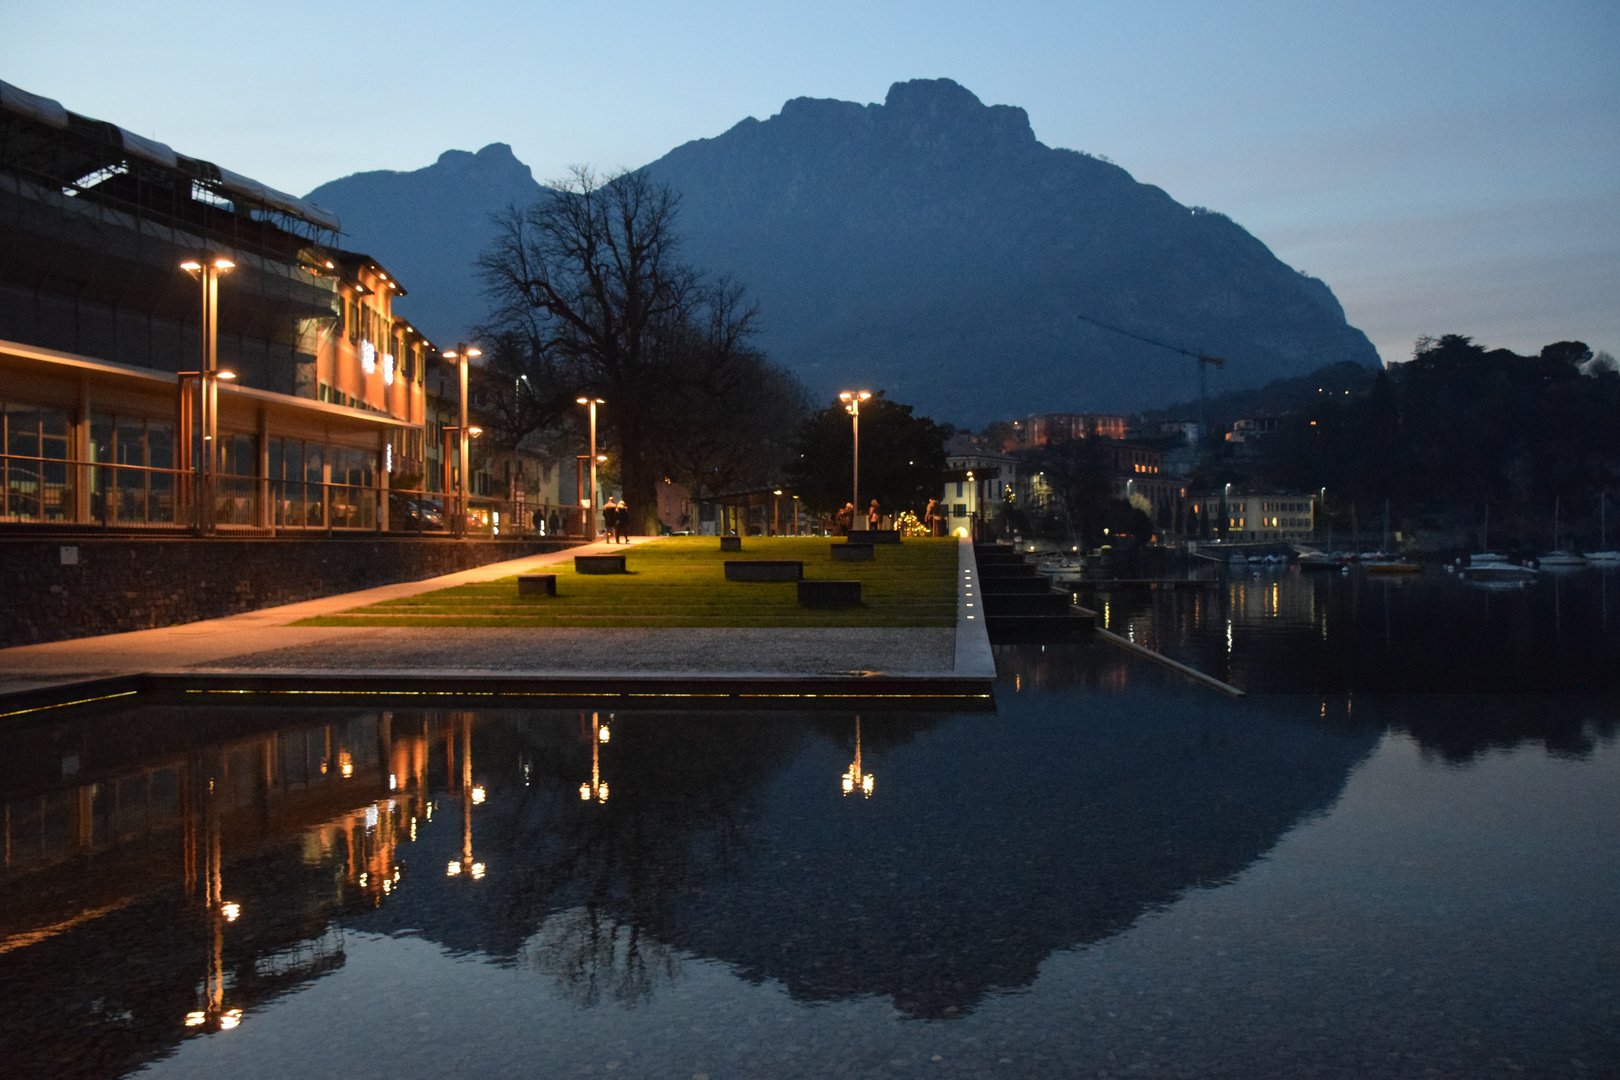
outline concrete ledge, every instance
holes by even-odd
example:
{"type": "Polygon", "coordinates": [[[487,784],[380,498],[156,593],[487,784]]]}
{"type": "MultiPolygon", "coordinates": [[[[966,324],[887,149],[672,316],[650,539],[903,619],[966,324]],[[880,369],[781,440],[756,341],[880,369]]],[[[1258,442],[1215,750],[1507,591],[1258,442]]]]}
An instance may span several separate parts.
{"type": "Polygon", "coordinates": [[[556,574],[526,574],[518,576],[518,595],[523,596],[539,595],[556,596],[556,574]]]}
{"type": "Polygon", "coordinates": [[[852,530],[846,535],[847,539],[855,543],[876,544],[901,544],[901,538],[898,530],[869,530],[852,530]]]}
{"type": "Polygon", "coordinates": [[[857,580],[810,580],[798,582],[798,600],[801,606],[823,608],[832,608],[862,606],[861,582],[857,580]]]}
{"type": "Polygon", "coordinates": [[[994,678],[996,670],[988,633],[988,626],[979,579],[979,567],[972,543],[966,538],[960,538],[958,552],[958,605],[954,670],[958,675],[994,678]]]}
{"type": "Polygon", "coordinates": [[[627,573],[624,555],[605,555],[579,555],[574,558],[576,574],[618,574],[627,573]]]}
{"type": "Polygon", "coordinates": [[[874,559],[875,548],[873,544],[847,542],[830,544],[831,557],[833,561],[870,561],[874,559]]]}
{"type": "Polygon", "coordinates": [[[995,711],[991,678],[960,677],[947,673],[905,676],[859,673],[825,676],[740,674],[728,675],[665,673],[646,675],[599,674],[566,676],[425,671],[396,672],[248,671],[221,673],[156,673],[77,682],[0,696],[0,724],[56,723],[64,710],[151,703],[201,705],[222,703],[288,706],[601,708],[630,709],[730,709],[995,711]]]}
{"type": "Polygon", "coordinates": [[[725,551],[742,551],[742,538],[739,536],[722,536],[720,539],[720,550],[725,551]]]}
{"type": "Polygon", "coordinates": [[[735,581],[774,582],[800,581],[803,576],[803,562],[794,560],[727,560],[724,564],[725,579],[735,581]]]}

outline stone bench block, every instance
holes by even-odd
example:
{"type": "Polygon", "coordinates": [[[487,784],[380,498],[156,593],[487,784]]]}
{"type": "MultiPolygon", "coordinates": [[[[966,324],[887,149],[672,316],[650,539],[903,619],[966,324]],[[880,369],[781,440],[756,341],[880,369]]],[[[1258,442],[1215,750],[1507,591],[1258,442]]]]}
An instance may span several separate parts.
{"type": "Polygon", "coordinates": [[[779,560],[726,560],[725,565],[725,579],[735,581],[798,581],[802,579],[802,561],[779,560]]]}
{"type": "Polygon", "coordinates": [[[824,608],[862,606],[861,582],[854,580],[801,580],[798,584],[798,601],[801,606],[824,608]]]}
{"type": "Polygon", "coordinates": [[[851,530],[847,535],[847,539],[855,543],[870,544],[901,544],[901,537],[898,530],[867,530],[851,530]]]}
{"type": "Polygon", "coordinates": [[[624,554],[613,555],[601,554],[599,555],[578,555],[574,557],[575,571],[580,574],[615,574],[627,572],[624,554]]]}
{"type": "Polygon", "coordinates": [[[722,536],[720,539],[720,550],[725,551],[742,551],[742,538],[739,536],[722,536]]]}
{"type": "Polygon", "coordinates": [[[832,561],[870,561],[874,559],[875,546],[869,543],[851,542],[830,544],[832,561]]]}
{"type": "Polygon", "coordinates": [[[518,596],[556,596],[556,574],[525,574],[518,577],[518,596]]]}

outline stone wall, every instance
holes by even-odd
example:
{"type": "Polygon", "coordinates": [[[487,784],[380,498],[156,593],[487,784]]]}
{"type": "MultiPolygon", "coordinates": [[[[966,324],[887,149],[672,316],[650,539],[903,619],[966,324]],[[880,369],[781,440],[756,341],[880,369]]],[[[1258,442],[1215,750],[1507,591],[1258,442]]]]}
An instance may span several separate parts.
{"type": "Polygon", "coordinates": [[[0,538],[0,647],[159,627],[223,616],[382,585],[421,579],[571,546],[567,540],[460,541],[438,538],[203,539],[122,537],[54,539],[0,538]]]}

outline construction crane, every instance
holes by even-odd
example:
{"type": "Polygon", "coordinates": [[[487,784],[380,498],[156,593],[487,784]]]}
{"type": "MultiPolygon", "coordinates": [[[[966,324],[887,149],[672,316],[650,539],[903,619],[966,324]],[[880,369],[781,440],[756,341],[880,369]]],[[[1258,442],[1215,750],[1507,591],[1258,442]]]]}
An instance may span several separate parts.
{"type": "Polygon", "coordinates": [[[1079,319],[1115,333],[1195,359],[1198,365],[1199,411],[1198,417],[1200,440],[1207,432],[1206,416],[1207,390],[1207,367],[1222,368],[1226,362],[1224,357],[1203,354],[1135,333],[1082,314],[1077,314],[1079,319]]]}

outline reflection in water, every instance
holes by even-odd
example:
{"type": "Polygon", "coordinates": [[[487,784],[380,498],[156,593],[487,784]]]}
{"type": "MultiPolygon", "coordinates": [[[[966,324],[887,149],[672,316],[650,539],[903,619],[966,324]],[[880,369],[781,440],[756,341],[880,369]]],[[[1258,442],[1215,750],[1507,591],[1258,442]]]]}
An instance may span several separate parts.
{"type": "Polygon", "coordinates": [[[861,749],[860,716],[855,716],[855,752],[853,761],[841,778],[842,793],[848,795],[858,789],[866,799],[873,794],[875,780],[872,774],[866,773],[862,770],[861,749]]]}
{"type": "Polygon", "coordinates": [[[1271,568],[1224,573],[1204,589],[1129,589],[1075,594],[1078,602],[1096,609],[1106,628],[1251,692],[1334,694],[1357,693],[1620,692],[1620,630],[1609,615],[1608,592],[1620,568],[1590,569],[1567,574],[1543,574],[1527,586],[1493,590],[1431,566],[1419,577],[1371,577],[1358,570],[1346,575],[1271,568]]]}
{"type": "MultiPolygon", "coordinates": [[[[0,732],[0,789],[6,831],[4,905],[0,905],[0,1053],[16,1075],[115,1077],[176,1051],[193,1038],[258,1039],[287,997],[336,976],[362,1011],[392,990],[394,979],[348,971],[351,942],[424,941],[480,970],[540,975],[568,1008],[692,1009],[680,1031],[704,1021],[716,970],[738,986],[775,987],[788,1003],[884,1003],[885,1015],[959,1023],[1038,985],[1056,957],[1099,945],[1261,869],[1281,839],[1332,812],[1348,780],[1393,726],[1415,731],[1448,760],[1480,754],[1540,722],[1540,740],[1565,758],[1589,755],[1616,730],[1612,700],[1321,697],[1225,700],[1102,646],[1002,648],[1001,710],[996,717],[601,713],[128,709],[44,730],[0,732]],[[876,771],[885,772],[885,798],[871,799],[876,771]]],[[[445,1033],[502,1052],[503,1041],[472,1027],[445,1033]]],[[[1304,610],[1280,587],[1259,611],[1304,610]]],[[[391,1060],[400,1075],[431,1074],[428,1060],[391,1060]]],[[[402,1010],[377,1004],[379,1024],[402,1010]]]]}
{"type": "Polygon", "coordinates": [[[599,803],[605,803],[609,796],[608,785],[601,778],[600,747],[610,741],[610,727],[600,723],[599,713],[593,712],[590,719],[591,731],[588,737],[591,748],[591,779],[586,783],[581,783],[579,791],[581,800],[588,802],[593,799],[599,803]]]}

